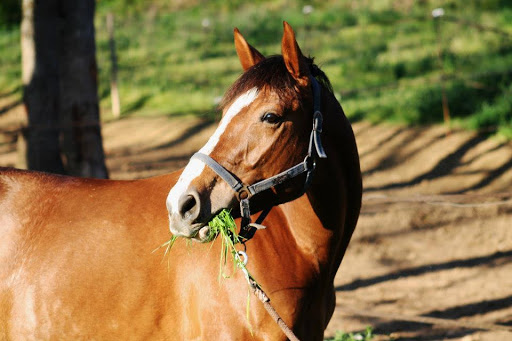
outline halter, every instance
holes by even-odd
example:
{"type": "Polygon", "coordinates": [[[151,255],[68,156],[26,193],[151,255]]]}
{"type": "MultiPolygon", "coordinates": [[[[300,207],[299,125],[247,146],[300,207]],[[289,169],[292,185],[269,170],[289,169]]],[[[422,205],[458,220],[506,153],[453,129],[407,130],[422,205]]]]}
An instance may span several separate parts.
{"type": "Polygon", "coordinates": [[[306,172],[306,179],[301,193],[299,196],[305,193],[311,184],[313,173],[316,167],[316,162],[317,158],[326,158],[327,156],[323,148],[320,135],[322,131],[323,116],[320,110],[320,86],[315,78],[311,77],[314,105],[313,125],[310,137],[308,152],[304,161],[278,174],[267,179],[262,180],[251,185],[246,185],[212,158],[208,155],[199,152],[194,154],[191,158],[200,160],[209,167],[217,174],[235,191],[240,204],[240,210],[242,219],[241,228],[239,235],[246,241],[252,238],[257,229],[266,228],[258,223],[252,223],[250,209],[249,200],[252,196],[283,183],[300,175],[306,172]]]}

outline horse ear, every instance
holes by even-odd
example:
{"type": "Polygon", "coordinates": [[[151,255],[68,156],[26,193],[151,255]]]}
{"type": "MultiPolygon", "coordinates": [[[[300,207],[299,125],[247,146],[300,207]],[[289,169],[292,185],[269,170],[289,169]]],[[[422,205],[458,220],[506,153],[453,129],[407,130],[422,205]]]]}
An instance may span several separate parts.
{"type": "Polygon", "coordinates": [[[244,70],[244,71],[248,69],[266,58],[263,55],[248,43],[236,27],[234,30],[234,38],[236,51],[240,61],[244,70]]]}
{"type": "Polygon", "coordinates": [[[282,40],[282,53],[284,60],[286,66],[289,72],[298,83],[303,86],[307,86],[309,83],[309,69],[306,62],[305,58],[302,53],[296,41],[295,34],[291,26],[285,21],[283,23],[284,28],[284,32],[282,40]]]}

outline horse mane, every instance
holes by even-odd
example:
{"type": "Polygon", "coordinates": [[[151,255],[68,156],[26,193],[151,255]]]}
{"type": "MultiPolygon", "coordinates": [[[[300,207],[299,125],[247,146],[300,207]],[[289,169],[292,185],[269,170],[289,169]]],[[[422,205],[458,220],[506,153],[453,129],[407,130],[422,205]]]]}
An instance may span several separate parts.
{"type": "MultiPolygon", "coordinates": [[[[266,58],[259,63],[250,68],[238,78],[232,86],[228,89],[219,105],[219,109],[222,110],[230,103],[235,100],[238,95],[256,87],[256,88],[269,87],[276,92],[281,97],[292,95],[296,96],[296,81],[288,71],[285,65],[282,55],[275,55],[266,58]]],[[[311,74],[325,89],[332,93],[332,86],[328,78],[325,74],[314,62],[314,58],[305,58],[311,74]]]]}

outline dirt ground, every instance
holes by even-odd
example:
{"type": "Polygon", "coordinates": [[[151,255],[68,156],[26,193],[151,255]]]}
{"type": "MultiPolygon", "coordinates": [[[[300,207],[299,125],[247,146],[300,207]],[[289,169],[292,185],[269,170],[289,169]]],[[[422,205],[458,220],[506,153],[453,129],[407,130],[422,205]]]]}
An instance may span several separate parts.
{"type": "MultiPolygon", "coordinates": [[[[359,122],[354,125],[360,152],[365,191],[360,221],[336,279],[337,307],[325,336],[333,336],[337,330],[357,331],[372,325],[377,335],[375,340],[512,340],[512,144],[466,132],[456,131],[447,136],[443,127],[408,128],[359,122]]],[[[215,122],[192,117],[127,118],[107,123],[102,127],[108,167],[113,179],[133,179],[165,173],[184,166],[193,152],[197,150],[214,131],[215,122]]],[[[15,165],[17,159],[15,130],[22,114],[20,105],[0,111],[0,165],[15,165]]],[[[10,99],[0,98],[0,109],[8,107],[10,99]]]]}

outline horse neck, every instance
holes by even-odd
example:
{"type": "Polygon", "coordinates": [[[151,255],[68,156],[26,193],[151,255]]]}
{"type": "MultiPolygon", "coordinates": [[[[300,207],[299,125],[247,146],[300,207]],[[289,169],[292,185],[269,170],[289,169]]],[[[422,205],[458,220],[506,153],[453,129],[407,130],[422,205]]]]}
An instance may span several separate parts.
{"type": "Polygon", "coordinates": [[[324,135],[322,139],[327,155],[327,159],[320,159],[316,168],[312,184],[306,196],[301,199],[307,200],[314,213],[315,219],[306,224],[292,227],[290,233],[294,235],[299,245],[315,244],[319,246],[316,252],[320,258],[319,263],[327,267],[331,278],[333,279],[342,259],[356,224],[361,205],[362,187],[359,159],[353,131],[339,104],[332,95],[326,94],[321,102],[329,104],[323,107],[324,119],[324,135]]]}

